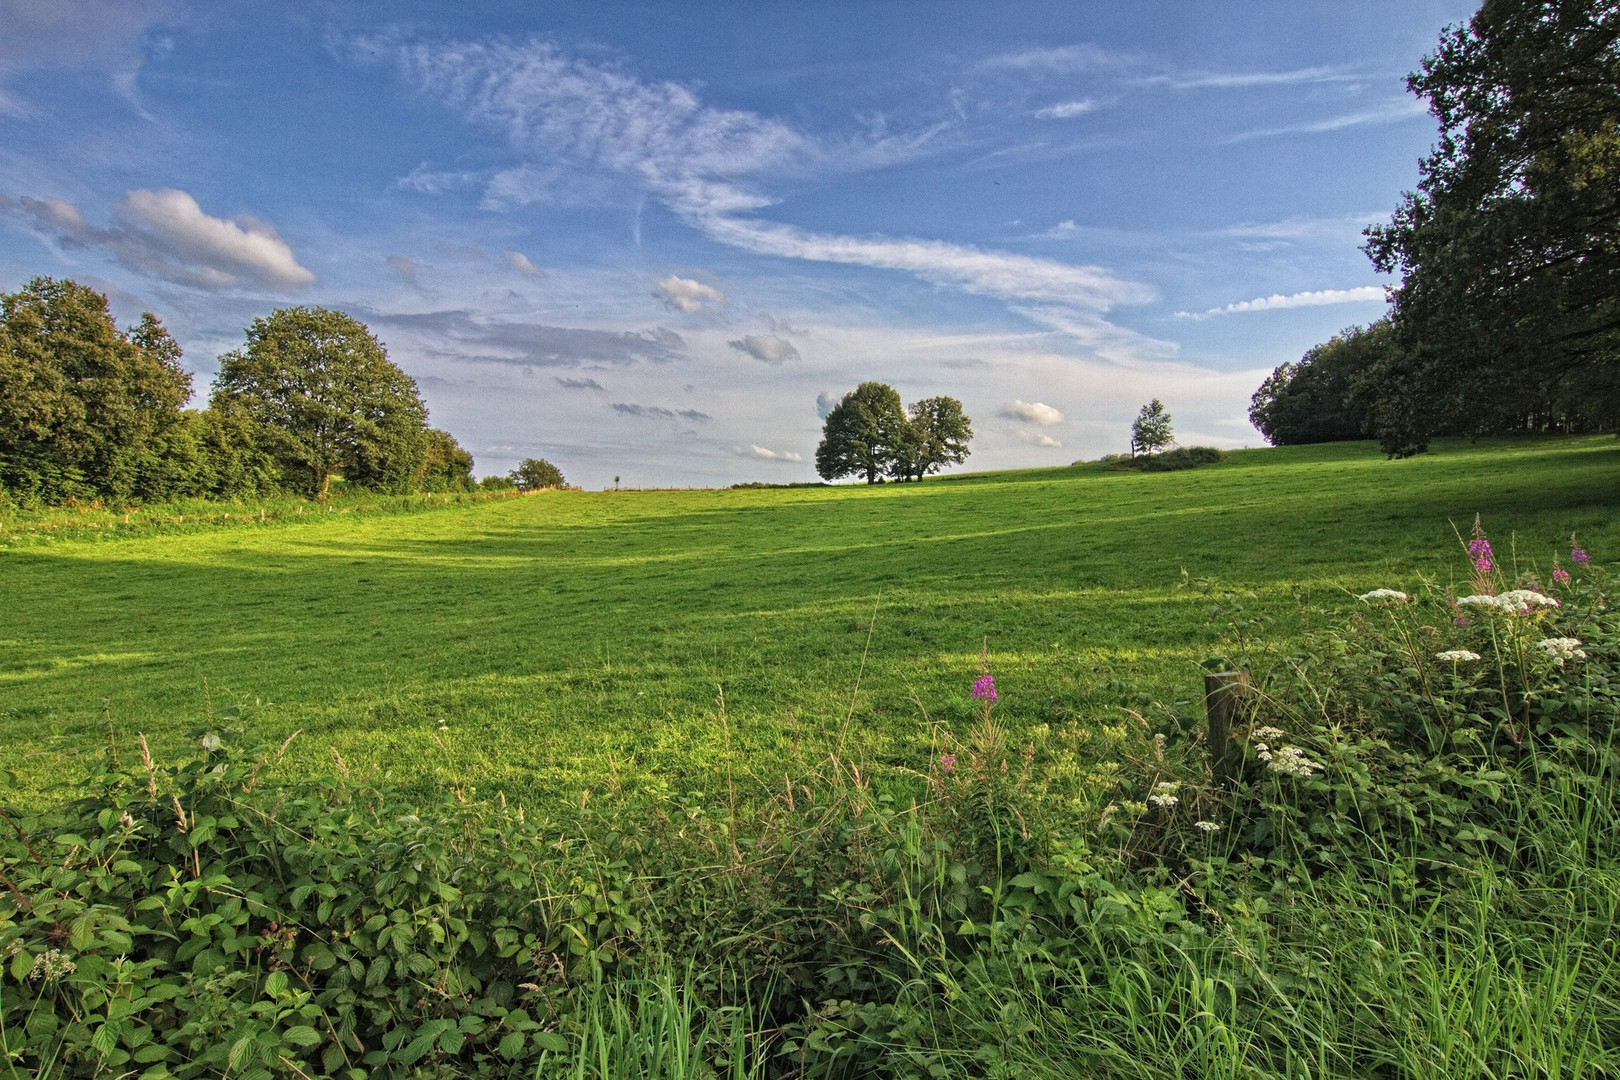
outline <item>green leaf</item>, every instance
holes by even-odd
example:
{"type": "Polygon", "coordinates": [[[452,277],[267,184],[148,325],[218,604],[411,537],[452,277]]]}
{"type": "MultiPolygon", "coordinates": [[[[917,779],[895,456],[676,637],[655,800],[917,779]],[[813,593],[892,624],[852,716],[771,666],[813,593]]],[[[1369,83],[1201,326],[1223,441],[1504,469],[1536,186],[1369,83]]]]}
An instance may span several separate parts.
{"type": "Polygon", "coordinates": [[[319,1045],[323,1041],[323,1037],[315,1028],[305,1025],[299,1025],[288,1029],[281,1034],[284,1042],[303,1048],[312,1048],[319,1045]]]}
{"type": "Polygon", "coordinates": [[[111,1022],[107,1022],[100,1025],[92,1036],[90,1045],[104,1058],[117,1048],[118,1038],[118,1026],[111,1022]]]}
{"type": "Polygon", "coordinates": [[[278,971],[270,972],[265,981],[264,992],[266,996],[274,998],[286,992],[288,985],[288,977],[285,971],[278,971]]]}
{"type": "Polygon", "coordinates": [[[567,1050],[567,1041],[563,1036],[555,1032],[539,1032],[535,1037],[535,1043],[538,1048],[546,1051],[559,1053],[567,1050]]]}
{"type": "Polygon", "coordinates": [[[497,1052],[503,1057],[510,1059],[514,1058],[523,1051],[526,1039],[522,1033],[513,1031],[503,1037],[497,1047],[497,1052]]]}

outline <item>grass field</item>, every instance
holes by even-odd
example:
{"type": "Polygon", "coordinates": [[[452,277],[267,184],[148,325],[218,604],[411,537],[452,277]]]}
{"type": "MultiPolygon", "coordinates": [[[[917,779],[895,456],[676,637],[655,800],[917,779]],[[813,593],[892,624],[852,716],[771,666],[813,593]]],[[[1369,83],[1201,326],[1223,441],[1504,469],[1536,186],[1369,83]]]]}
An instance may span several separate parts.
{"type": "Polygon", "coordinates": [[[1280,649],[1319,608],[1349,607],[1356,592],[1452,575],[1461,564],[1455,534],[1480,513],[1499,551],[1546,569],[1574,530],[1601,563],[1620,550],[1620,444],[1610,437],[1440,444],[1429,456],[1387,462],[1371,443],[1239,452],[1230,462],[1189,472],[1144,475],[1089,466],[937,478],[921,484],[780,490],[554,493],[390,513],[312,515],[261,524],[249,506],[218,525],[41,531],[20,514],[0,523],[0,762],[32,790],[77,771],[72,760],[147,733],[158,746],[179,744],[189,728],[232,707],[267,736],[301,731],[288,760],[307,771],[383,769],[397,777],[569,800],[604,782],[698,790],[721,755],[765,777],[840,743],[879,770],[923,767],[939,737],[935,724],[965,725],[981,644],[986,641],[1010,727],[1117,717],[1116,705],[1152,699],[1195,707],[1200,662],[1228,647],[1233,623],[1266,618],[1252,630],[1280,649]]]}

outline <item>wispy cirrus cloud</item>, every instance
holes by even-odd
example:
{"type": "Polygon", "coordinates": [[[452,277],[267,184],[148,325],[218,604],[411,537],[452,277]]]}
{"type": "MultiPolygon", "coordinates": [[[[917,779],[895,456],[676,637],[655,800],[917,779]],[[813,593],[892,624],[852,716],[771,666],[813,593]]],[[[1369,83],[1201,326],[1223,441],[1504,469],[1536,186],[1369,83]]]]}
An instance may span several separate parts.
{"type": "Polygon", "coordinates": [[[1283,309],[1366,302],[1383,302],[1386,298],[1386,289],[1381,286],[1364,286],[1347,289],[1337,289],[1306,291],[1290,294],[1276,294],[1208,309],[1200,313],[1178,312],[1177,317],[1199,319],[1223,315],[1283,309]]]}
{"type": "Polygon", "coordinates": [[[104,227],[89,223],[78,206],[60,199],[0,196],[0,209],[29,220],[64,246],[102,249],[123,265],[173,283],[208,290],[257,287],[289,293],[316,282],[315,274],[300,264],[291,249],[270,224],[246,214],[230,219],[207,215],[192,196],[178,189],[130,190],[114,208],[111,223],[104,227]]]}
{"type": "Polygon", "coordinates": [[[1335,115],[1316,120],[1249,130],[1234,135],[1225,140],[1229,144],[1257,139],[1299,134],[1321,134],[1358,126],[1392,124],[1427,115],[1428,107],[1421,101],[1402,99],[1383,104],[1374,108],[1335,115]]]}
{"type": "Polygon", "coordinates": [[[1037,118],[1061,120],[1070,119],[1093,112],[1099,107],[1093,99],[1082,99],[1058,103],[1036,110],[1033,115],[1037,118]]]}
{"type": "Polygon", "coordinates": [[[564,367],[591,364],[623,365],[667,362],[686,358],[686,343],[680,335],[665,328],[620,332],[558,326],[487,316],[465,309],[410,313],[357,310],[368,324],[408,335],[420,353],[452,360],[516,365],[523,367],[564,367]]]}
{"type": "Polygon", "coordinates": [[[695,409],[672,410],[664,407],[621,402],[611,404],[610,408],[624,415],[640,418],[669,419],[683,418],[691,421],[700,422],[711,420],[711,415],[695,409]]]}
{"type": "MultiPolygon", "coordinates": [[[[939,286],[997,298],[1056,305],[1096,314],[1116,305],[1151,301],[1154,290],[1100,268],[934,240],[819,233],[753,216],[775,200],[764,189],[770,180],[815,171],[847,169],[904,156],[917,143],[885,134],[835,143],[814,139],[784,122],[749,111],[707,106],[693,90],[673,82],[645,82],[618,68],[569,56],[550,42],[534,41],[522,44],[378,42],[371,47],[390,53],[408,78],[472,120],[502,132],[513,146],[545,163],[532,182],[543,186],[548,170],[588,169],[635,186],[711,239],[753,253],[783,258],[905,271],[939,286]]],[[[681,278],[660,282],[660,298],[679,311],[696,314],[721,298],[697,294],[681,278]]],[[[521,196],[504,190],[507,201],[521,196]]]]}

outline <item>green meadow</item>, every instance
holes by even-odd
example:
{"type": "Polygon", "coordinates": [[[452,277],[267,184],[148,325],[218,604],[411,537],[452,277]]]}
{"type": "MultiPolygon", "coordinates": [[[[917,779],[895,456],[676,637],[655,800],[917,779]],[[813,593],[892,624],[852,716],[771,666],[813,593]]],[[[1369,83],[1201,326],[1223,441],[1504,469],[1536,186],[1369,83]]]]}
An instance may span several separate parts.
{"type": "Polygon", "coordinates": [[[1097,465],[934,478],[920,484],[787,489],[569,492],[372,512],[258,516],[253,505],[207,524],[125,525],[117,513],[77,529],[18,513],[0,520],[0,763],[34,791],[146,733],[155,749],[178,749],[196,724],[237,715],[255,734],[278,739],[299,731],[286,756],[293,772],[389,773],[396,780],[571,802],[600,785],[701,794],[720,760],[763,781],[834,749],[897,777],[926,767],[948,728],[965,728],[983,647],[1002,693],[998,715],[1015,735],[1039,725],[1115,722],[1124,708],[1197,711],[1202,663],[1242,646],[1283,651],[1310,624],[1376,587],[1412,588],[1424,577],[1444,584],[1466,569],[1458,541],[1479,515],[1501,554],[1545,574],[1574,531],[1601,563],[1620,547],[1620,447],[1612,437],[1440,443],[1433,454],[1390,462],[1370,443],[1235,452],[1227,462],[1185,472],[1141,474],[1097,465]]]}

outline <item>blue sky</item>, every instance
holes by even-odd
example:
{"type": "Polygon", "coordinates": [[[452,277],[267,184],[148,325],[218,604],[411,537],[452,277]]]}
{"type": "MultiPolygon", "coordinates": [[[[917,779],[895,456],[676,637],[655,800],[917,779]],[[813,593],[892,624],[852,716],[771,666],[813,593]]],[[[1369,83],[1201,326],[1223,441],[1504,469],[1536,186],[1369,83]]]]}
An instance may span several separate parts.
{"type": "Polygon", "coordinates": [[[809,480],[826,406],[867,378],[892,383],[906,401],[943,393],[961,398],[977,430],[969,469],[1055,465],[1127,448],[1129,422],[1148,398],[1162,398],[1183,444],[1260,445],[1245,416],[1249,396],[1267,372],[1344,327],[1380,316],[1383,284],[1359,249],[1363,227],[1388,217],[1435,138],[1435,124],[1403,83],[1446,26],[1466,21],[1473,5],[1453,2],[1063,3],[186,3],[179,0],[0,0],[0,291],[42,275],[74,278],[107,292],[123,322],[151,309],[179,338],[200,393],[252,318],[293,303],[341,308],[368,323],[486,475],[543,456],[584,486],[688,486],[809,480]]]}

